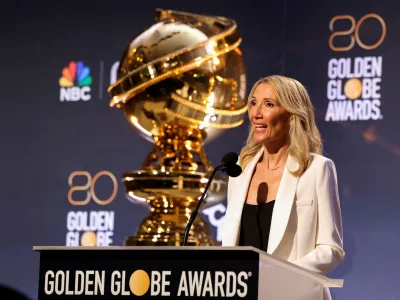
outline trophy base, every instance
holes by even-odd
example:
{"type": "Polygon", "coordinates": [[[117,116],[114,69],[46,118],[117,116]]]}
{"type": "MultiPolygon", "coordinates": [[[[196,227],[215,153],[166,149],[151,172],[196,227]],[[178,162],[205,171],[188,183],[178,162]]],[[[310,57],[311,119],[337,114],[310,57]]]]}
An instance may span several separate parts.
{"type": "MultiPolygon", "coordinates": [[[[134,203],[146,206],[150,209],[150,214],[140,223],[139,228],[135,235],[127,238],[124,243],[129,246],[147,246],[151,245],[168,246],[182,246],[183,242],[185,229],[191,214],[196,207],[198,199],[201,195],[208,180],[208,173],[204,172],[192,172],[155,171],[142,170],[135,172],[128,172],[123,175],[123,180],[127,198],[134,203]]],[[[213,238],[208,224],[203,219],[200,212],[192,225],[188,238],[188,245],[203,246],[214,246],[218,244],[213,238]]],[[[205,200],[200,208],[200,211],[206,207],[216,204],[224,199],[227,185],[227,181],[225,176],[216,175],[212,184],[209,189],[205,200]]]]}
{"type": "MultiPolygon", "coordinates": [[[[164,240],[159,240],[155,242],[151,240],[151,236],[144,237],[144,239],[139,239],[138,237],[132,236],[126,238],[124,244],[126,246],[179,246],[183,246],[183,238],[178,240],[168,239],[167,242],[163,241],[164,240]]],[[[207,242],[195,240],[188,239],[187,244],[187,246],[217,246],[217,243],[214,242],[210,240],[207,242]]]]}
{"type": "MultiPolygon", "coordinates": [[[[162,215],[154,213],[149,216],[141,223],[138,231],[135,236],[130,236],[125,239],[125,246],[183,246],[184,232],[187,221],[187,217],[183,215],[163,214],[162,215]]],[[[201,215],[198,215],[189,233],[187,245],[192,246],[216,246],[217,244],[211,235],[208,224],[204,222],[201,215]]]]}

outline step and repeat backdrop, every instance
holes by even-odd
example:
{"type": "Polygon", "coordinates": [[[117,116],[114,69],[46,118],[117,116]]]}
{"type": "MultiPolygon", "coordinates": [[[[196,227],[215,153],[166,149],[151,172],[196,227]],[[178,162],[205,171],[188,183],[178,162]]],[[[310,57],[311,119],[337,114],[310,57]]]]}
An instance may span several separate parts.
{"type": "MultiPolygon", "coordinates": [[[[400,287],[396,280],[400,264],[397,258],[400,248],[400,199],[398,195],[400,160],[400,105],[398,91],[400,20],[398,16],[400,5],[390,1],[281,1],[277,0],[229,3],[221,1],[188,2],[183,0],[157,1],[142,1],[82,2],[73,0],[66,3],[47,1],[17,1],[5,4],[1,13],[2,40],[0,51],[1,106],[0,110],[1,156],[0,283],[4,289],[37,300],[39,255],[31,250],[34,245],[82,246],[94,243],[100,246],[122,245],[126,237],[135,233],[139,224],[148,214],[147,208],[131,203],[125,196],[121,176],[123,172],[138,170],[153,145],[136,133],[119,110],[109,106],[110,97],[106,90],[116,79],[116,73],[122,52],[135,35],[152,24],[156,8],[165,8],[201,14],[226,16],[237,21],[243,41],[241,45],[247,71],[247,92],[257,79],[272,74],[282,74],[298,79],[308,88],[317,111],[317,121],[324,140],[324,155],[334,160],[337,166],[344,227],[345,262],[328,277],[345,279],[344,289],[332,290],[334,299],[400,299],[400,287]]],[[[228,130],[221,136],[204,147],[215,166],[227,151],[239,152],[246,139],[248,124],[247,120],[242,126],[228,130]]],[[[220,231],[225,211],[225,201],[203,211],[203,217],[210,225],[214,238],[220,242],[220,231]]]]}

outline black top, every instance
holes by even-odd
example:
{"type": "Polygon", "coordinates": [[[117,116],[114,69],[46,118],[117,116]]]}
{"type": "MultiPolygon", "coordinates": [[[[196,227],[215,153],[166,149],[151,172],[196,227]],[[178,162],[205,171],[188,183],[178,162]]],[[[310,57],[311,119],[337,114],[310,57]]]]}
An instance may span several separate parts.
{"type": "Polygon", "coordinates": [[[272,216],[275,200],[268,202],[259,204],[259,205],[244,204],[242,213],[240,231],[239,246],[252,246],[259,249],[263,251],[267,251],[269,235],[272,216]]]}

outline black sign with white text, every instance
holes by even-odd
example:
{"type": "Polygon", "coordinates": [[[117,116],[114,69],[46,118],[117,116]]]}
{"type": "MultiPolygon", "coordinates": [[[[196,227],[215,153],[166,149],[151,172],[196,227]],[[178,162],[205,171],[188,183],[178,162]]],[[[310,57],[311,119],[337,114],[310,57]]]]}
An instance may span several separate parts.
{"type": "Polygon", "coordinates": [[[80,299],[84,297],[93,297],[103,299],[114,299],[118,297],[141,297],[141,299],[187,298],[194,299],[257,299],[258,291],[258,274],[259,254],[250,250],[233,251],[229,250],[131,250],[104,248],[97,250],[49,250],[41,251],[39,287],[39,299],[80,299]]]}

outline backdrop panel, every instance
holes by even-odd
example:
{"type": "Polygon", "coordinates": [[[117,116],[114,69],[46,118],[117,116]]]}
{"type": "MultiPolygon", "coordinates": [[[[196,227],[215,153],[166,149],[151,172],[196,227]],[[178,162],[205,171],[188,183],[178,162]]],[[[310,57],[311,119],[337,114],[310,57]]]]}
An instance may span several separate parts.
{"type": "Polygon", "coordinates": [[[399,46],[397,40],[400,30],[400,24],[398,16],[399,4],[388,1],[332,1],[325,3],[318,1],[289,1],[287,19],[287,27],[288,37],[286,45],[285,74],[296,78],[305,84],[309,90],[318,115],[318,124],[324,139],[325,155],[333,159],[337,165],[344,226],[344,244],[346,252],[345,262],[330,276],[345,278],[345,288],[335,291],[336,299],[400,299],[400,289],[396,279],[400,265],[397,255],[400,250],[400,244],[396,238],[400,233],[400,221],[398,215],[400,208],[398,193],[400,161],[399,110],[398,92],[399,46]]]}
{"type": "MultiPolygon", "coordinates": [[[[235,6],[213,1],[191,2],[182,1],[130,1],[94,2],[70,1],[64,4],[52,1],[17,1],[4,5],[0,22],[4,33],[0,56],[2,69],[0,73],[3,105],[0,114],[2,145],[0,149],[1,165],[1,233],[3,240],[0,252],[0,282],[27,295],[32,299],[37,299],[38,254],[31,250],[33,245],[79,245],[95,241],[99,245],[122,245],[126,236],[134,234],[139,224],[148,213],[147,209],[130,203],[124,196],[121,175],[124,171],[139,170],[152,145],[137,135],[119,110],[109,107],[109,96],[106,90],[112,81],[116,65],[124,49],[134,36],[151,24],[157,7],[197,13],[226,16],[237,21],[244,41],[241,47],[247,68],[249,85],[261,76],[281,72],[284,43],[284,3],[273,1],[263,5],[263,9],[256,10],[245,3],[235,6]],[[84,86],[70,90],[59,85],[63,70],[73,62],[85,72],[84,86]],[[99,205],[95,199],[109,200],[107,205],[99,205]],[[255,24],[262,24],[260,29],[255,28],[255,24]]],[[[207,145],[206,149],[213,163],[217,164],[227,151],[239,151],[245,139],[247,124],[242,127],[227,131],[225,135],[207,145]]],[[[218,238],[218,232],[225,210],[224,203],[205,212],[205,219],[211,223],[214,236],[218,238]]]]}
{"type": "MultiPolygon", "coordinates": [[[[148,212],[145,208],[132,204],[125,198],[120,178],[123,171],[138,170],[153,145],[137,135],[119,110],[109,108],[109,98],[106,89],[115,78],[115,71],[122,52],[133,36],[152,23],[156,7],[229,17],[237,21],[244,41],[241,45],[248,73],[248,90],[257,79],[270,74],[284,74],[300,80],[309,90],[317,111],[317,121],[324,140],[324,154],[334,160],[337,166],[343,215],[346,258],[342,265],[329,276],[346,279],[344,289],[331,291],[335,299],[400,299],[400,288],[395,281],[400,264],[396,258],[400,248],[400,221],[396,214],[400,208],[397,193],[400,147],[397,92],[397,71],[400,66],[397,37],[400,32],[399,5],[389,1],[298,1],[276,1],[242,2],[236,6],[215,1],[189,2],[183,0],[135,2],[131,1],[83,2],[73,0],[64,5],[53,1],[15,1],[3,5],[1,10],[2,45],[0,51],[2,107],[0,111],[1,157],[1,214],[0,283],[27,295],[31,299],[37,299],[38,254],[31,250],[33,245],[79,245],[95,241],[100,245],[121,245],[125,237],[134,233],[138,225],[148,212]],[[70,92],[59,85],[63,70],[73,62],[85,73],[83,86],[70,92]]],[[[215,165],[227,151],[239,152],[246,138],[248,124],[247,120],[241,127],[229,130],[221,137],[204,147],[215,165]]],[[[217,240],[225,209],[225,202],[204,212],[217,240]]]]}

